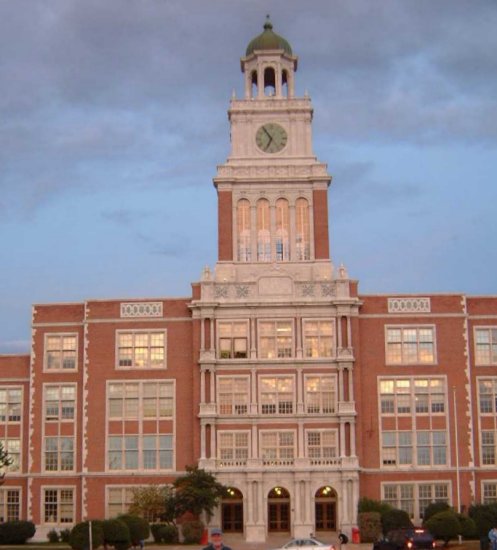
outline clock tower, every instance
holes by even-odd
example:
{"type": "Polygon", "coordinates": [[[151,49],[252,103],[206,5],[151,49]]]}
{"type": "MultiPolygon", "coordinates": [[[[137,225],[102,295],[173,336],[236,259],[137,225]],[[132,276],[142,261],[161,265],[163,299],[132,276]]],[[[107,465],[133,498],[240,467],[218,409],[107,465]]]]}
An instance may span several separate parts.
{"type": "Polygon", "coordinates": [[[271,531],[285,531],[300,538],[316,531],[350,531],[355,521],[359,490],[359,473],[355,442],[354,361],[353,340],[359,305],[356,286],[342,267],[335,272],[329,254],[327,192],[331,179],[324,164],[313,155],[311,126],[313,113],[310,97],[295,97],[295,76],[298,61],[288,41],[274,32],[268,16],[262,33],[249,43],[240,64],[244,79],[244,99],[232,98],[228,112],[231,128],[231,151],[225,163],[219,166],[214,182],[218,195],[218,261],[213,272],[206,267],[191,305],[199,336],[199,466],[213,472],[232,491],[222,502],[216,522],[226,531],[241,531],[249,541],[264,541],[271,531]]]}

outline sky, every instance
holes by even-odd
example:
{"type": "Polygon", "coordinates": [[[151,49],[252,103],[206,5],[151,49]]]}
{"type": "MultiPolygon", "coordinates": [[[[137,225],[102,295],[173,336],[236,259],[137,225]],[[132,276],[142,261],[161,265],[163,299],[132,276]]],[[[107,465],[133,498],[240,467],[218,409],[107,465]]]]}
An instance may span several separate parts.
{"type": "Polygon", "coordinates": [[[329,191],[330,248],[334,265],[344,264],[363,294],[457,292],[497,296],[497,215],[497,1],[483,0],[0,0],[0,354],[30,352],[31,304],[83,301],[87,299],[189,296],[205,265],[215,266],[217,251],[217,196],[211,180],[230,152],[227,112],[232,91],[243,97],[243,81],[239,60],[250,40],[260,33],[268,12],[275,32],[286,38],[299,58],[295,87],[298,97],[308,92],[314,105],[313,140],[315,154],[334,177],[329,191]]]}

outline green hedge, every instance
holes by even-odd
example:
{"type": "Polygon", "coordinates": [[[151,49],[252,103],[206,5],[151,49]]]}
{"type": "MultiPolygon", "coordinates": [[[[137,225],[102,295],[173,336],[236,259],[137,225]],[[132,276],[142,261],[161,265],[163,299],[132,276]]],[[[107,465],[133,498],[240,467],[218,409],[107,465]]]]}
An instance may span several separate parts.
{"type": "Polygon", "coordinates": [[[36,528],[33,522],[21,520],[9,521],[0,524],[0,544],[24,544],[29,539],[33,537],[36,531],[36,528]]]}

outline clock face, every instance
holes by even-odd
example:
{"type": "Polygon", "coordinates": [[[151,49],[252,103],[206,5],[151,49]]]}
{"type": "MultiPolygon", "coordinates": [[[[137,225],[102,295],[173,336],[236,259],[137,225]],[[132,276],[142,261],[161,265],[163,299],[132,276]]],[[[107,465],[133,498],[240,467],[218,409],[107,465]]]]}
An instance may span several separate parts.
{"type": "Polygon", "coordinates": [[[276,153],[282,150],[285,146],[287,142],[287,134],[284,128],[275,123],[266,123],[257,130],[256,137],[256,144],[264,153],[276,153]]]}

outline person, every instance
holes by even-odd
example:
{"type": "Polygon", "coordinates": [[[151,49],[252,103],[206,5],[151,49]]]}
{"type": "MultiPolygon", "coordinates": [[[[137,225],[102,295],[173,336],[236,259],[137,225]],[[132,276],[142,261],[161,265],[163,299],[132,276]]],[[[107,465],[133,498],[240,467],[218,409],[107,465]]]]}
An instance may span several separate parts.
{"type": "Polygon", "coordinates": [[[229,546],[224,545],[222,538],[222,530],[214,527],[211,531],[211,540],[210,544],[203,548],[203,550],[232,550],[229,546]]]}
{"type": "Polygon", "coordinates": [[[497,527],[493,527],[489,532],[488,534],[488,538],[491,544],[491,550],[497,550],[497,527]]]}

